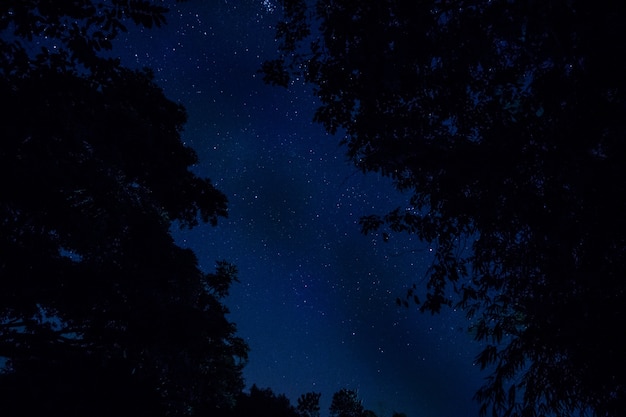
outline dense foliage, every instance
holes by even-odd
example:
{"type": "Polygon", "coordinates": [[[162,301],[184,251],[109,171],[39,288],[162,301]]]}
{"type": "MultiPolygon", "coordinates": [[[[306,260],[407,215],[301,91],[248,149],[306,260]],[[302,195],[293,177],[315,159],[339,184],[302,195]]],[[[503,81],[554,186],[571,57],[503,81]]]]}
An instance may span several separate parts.
{"type": "Polygon", "coordinates": [[[363,232],[409,232],[434,245],[436,256],[428,273],[426,295],[416,286],[407,295],[421,305],[421,309],[436,312],[444,305],[458,304],[469,312],[477,338],[487,345],[476,361],[493,372],[477,396],[483,412],[498,416],[570,415],[577,410],[598,416],[619,416],[626,408],[626,307],[626,76],[626,3],[610,1],[549,0],[545,1],[385,0],[370,2],[351,0],[282,0],[284,21],[278,25],[279,57],[263,65],[267,82],[287,86],[298,76],[311,84],[321,103],[314,117],[331,132],[341,132],[348,155],[360,169],[392,177],[397,188],[410,196],[406,206],[386,214],[363,217],[363,232]]]}
{"type": "Polygon", "coordinates": [[[235,266],[219,261],[213,274],[200,271],[195,254],[176,245],[169,232],[173,224],[191,227],[201,221],[215,223],[219,216],[226,216],[226,197],[206,179],[199,178],[188,169],[197,161],[194,152],[182,143],[180,135],[186,116],[184,109],[166,98],[148,71],[136,71],[124,67],[109,53],[114,39],[128,23],[148,27],[164,24],[166,9],[145,1],[93,0],[7,0],[0,3],[0,96],[1,104],[0,183],[0,356],[5,367],[0,375],[0,396],[3,415],[60,415],[123,416],[196,415],[230,408],[243,387],[241,371],[248,349],[226,317],[222,300],[236,276],[235,266]]]}

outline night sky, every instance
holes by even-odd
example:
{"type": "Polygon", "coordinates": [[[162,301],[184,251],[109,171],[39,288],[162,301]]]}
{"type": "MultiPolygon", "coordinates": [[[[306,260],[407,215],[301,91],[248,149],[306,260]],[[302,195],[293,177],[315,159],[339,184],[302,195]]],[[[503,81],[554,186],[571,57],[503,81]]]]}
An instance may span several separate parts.
{"type": "Polygon", "coordinates": [[[393,235],[387,244],[380,236],[361,235],[358,217],[405,206],[404,199],[384,177],[362,174],[345,158],[339,135],[331,136],[311,121],[316,101],[305,85],[295,84],[288,90],[264,85],[257,71],[264,59],[273,58],[276,48],[272,26],[280,15],[269,0],[191,0],[173,7],[166,27],[139,32],[133,28],[116,48],[126,66],[151,67],[168,97],[186,106],[190,118],[182,138],[198,152],[197,174],[211,179],[229,198],[229,216],[216,227],[200,226],[192,230],[172,230],[179,243],[196,251],[203,270],[212,271],[216,260],[226,259],[238,266],[240,283],[235,284],[227,301],[231,319],[252,350],[244,374],[248,387],[253,383],[287,395],[295,405],[298,395],[309,391],[322,392],[322,417],[326,416],[332,394],[341,388],[357,389],[365,407],[384,417],[390,417],[393,411],[405,412],[410,417],[476,417],[478,406],[470,399],[485,375],[472,362],[479,348],[468,333],[463,312],[446,311],[435,316],[396,306],[395,300],[413,283],[420,284],[431,253],[427,245],[407,236],[393,235]]]}

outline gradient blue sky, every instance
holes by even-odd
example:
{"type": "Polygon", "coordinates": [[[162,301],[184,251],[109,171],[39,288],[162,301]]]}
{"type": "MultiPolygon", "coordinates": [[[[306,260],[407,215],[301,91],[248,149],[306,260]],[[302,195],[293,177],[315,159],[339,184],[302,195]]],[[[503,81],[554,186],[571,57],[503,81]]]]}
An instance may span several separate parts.
{"type": "Polygon", "coordinates": [[[262,60],[273,57],[276,46],[272,27],[279,15],[270,0],[190,0],[173,7],[166,27],[143,32],[131,31],[118,49],[127,65],[153,68],[168,97],[186,106],[190,118],[182,138],[197,151],[200,159],[195,172],[212,179],[229,198],[229,216],[215,228],[205,226],[173,233],[181,244],[194,249],[205,271],[212,270],[215,260],[225,259],[238,265],[240,283],[234,286],[227,303],[239,334],[251,345],[250,359],[245,371],[246,382],[286,394],[294,402],[300,394],[310,391],[322,392],[323,417],[333,393],[343,387],[357,389],[366,406],[382,417],[390,417],[393,411],[405,412],[410,417],[474,417],[479,407],[470,399],[484,376],[472,363],[478,347],[464,329],[468,326],[462,312],[448,311],[436,316],[418,314],[415,308],[398,308],[394,302],[414,281],[418,286],[431,257],[428,246],[407,236],[395,236],[386,244],[381,237],[361,235],[358,217],[405,205],[403,196],[393,190],[389,181],[375,175],[362,175],[346,159],[338,137],[326,135],[321,126],[311,123],[316,101],[305,86],[296,84],[287,90],[264,85],[257,71],[262,60]]]}

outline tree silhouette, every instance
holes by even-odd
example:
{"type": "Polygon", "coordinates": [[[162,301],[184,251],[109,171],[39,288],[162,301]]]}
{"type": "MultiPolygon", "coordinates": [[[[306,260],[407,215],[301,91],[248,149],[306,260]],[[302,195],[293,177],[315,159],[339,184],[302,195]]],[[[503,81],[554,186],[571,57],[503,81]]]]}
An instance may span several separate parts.
{"type": "Polygon", "coordinates": [[[305,0],[283,0],[284,21],[277,26],[278,58],[263,64],[266,82],[288,86],[297,75],[312,85],[321,105],[314,116],[330,133],[341,132],[348,155],[360,169],[392,177],[397,188],[409,196],[406,206],[382,215],[365,216],[360,222],[365,233],[381,230],[388,241],[391,232],[409,232],[432,244],[435,257],[426,277],[426,292],[414,285],[399,303],[417,302],[423,311],[438,312],[443,305],[460,305],[473,320],[476,337],[487,344],[476,362],[493,370],[486,384],[476,395],[485,414],[517,416],[552,415],[565,416],[583,410],[598,416],[617,416],[626,408],[626,338],[623,330],[611,324],[626,320],[625,300],[626,171],[626,49],[625,3],[604,1],[596,3],[574,0],[469,2],[433,0],[420,2],[397,0],[366,2],[347,0],[318,0],[309,9],[305,0]]]}
{"type": "Polygon", "coordinates": [[[196,154],[182,143],[180,133],[187,117],[183,108],[167,99],[148,70],[136,71],[124,67],[106,53],[127,21],[147,28],[164,24],[166,9],[148,2],[106,1],[7,0],[0,5],[0,125],[4,127],[0,149],[0,277],[0,353],[5,367],[0,376],[0,399],[3,415],[63,415],[122,416],[197,415],[229,409],[243,386],[241,371],[248,349],[225,317],[227,310],[221,302],[237,272],[235,267],[221,260],[212,274],[200,271],[195,254],[176,245],[169,232],[173,224],[191,228],[200,221],[213,223],[226,212],[226,197],[207,180],[196,176],[188,168],[196,162],[196,154]]]}
{"type": "Polygon", "coordinates": [[[236,406],[233,411],[233,415],[237,417],[299,417],[295,409],[290,403],[289,399],[283,394],[276,395],[270,388],[261,389],[254,385],[250,389],[250,394],[244,392],[240,393],[236,406]]]}
{"type": "Polygon", "coordinates": [[[320,410],[319,401],[322,393],[309,392],[301,395],[296,402],[298,403],[296,409],[300,417],[320,417],[320,410]]]}
{"type": "Polygon", "coordinates": [[[334,393],[329,410],[330,412],[330,417],[362,417],[365,415],[365,411],[361,401],[359,399],[356,391],[344,388],[334,393]]]}

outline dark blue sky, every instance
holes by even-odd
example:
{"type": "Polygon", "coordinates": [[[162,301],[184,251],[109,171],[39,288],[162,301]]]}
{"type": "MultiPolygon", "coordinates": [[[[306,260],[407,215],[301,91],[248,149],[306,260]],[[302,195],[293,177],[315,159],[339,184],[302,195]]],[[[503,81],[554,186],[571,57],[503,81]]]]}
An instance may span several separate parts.
{"type": "Polygon", "coordinates": [[[362,236],[357,222],[360,216],[405,206],[403,197],[393,190],[389,181],[374,175],[362,175],[346,159],[338,136],[330,136],[311,121],[316,102],[305,86],[295,85],[288,90],[264,85],[257,71],[263,59],[272,58],[275,48],[272,25],[279,16],[270,0],[191,0],[173,7],[166,27],[141,33],[130,32],[121,50],[125,64],[151,67],[169,97],[187,107],[189,119],[183,138],[200,155],[196,173],[211,178],[229,198],[229,219],[222,219],[218,227],[201,226],[191,231],[173,231],[178,241],[195,250],[205,271],[212,270],[215,260],[225,259],[238,265],[240,282],[234,286],[227,303],[240,334],[251,346],[250,359],[245,371],[246,382],[286,394],[294,402],[300,394],[310,391],[321,392],[324,417],[333,393],[343,387],[358,390],[365,406],[383,417],[390,417],[393,410],[407,413],[408,417],[476,417],[478,407],[470,398],[484,376],[471,364],[478,348],[466,331],[463,312],[448,311],[433,317],[395,306],[395,300],[414,282],[418,284],[429,262],[429,246],[405,236],[393,236],[388,244],[377,236],[362,236]]]}

